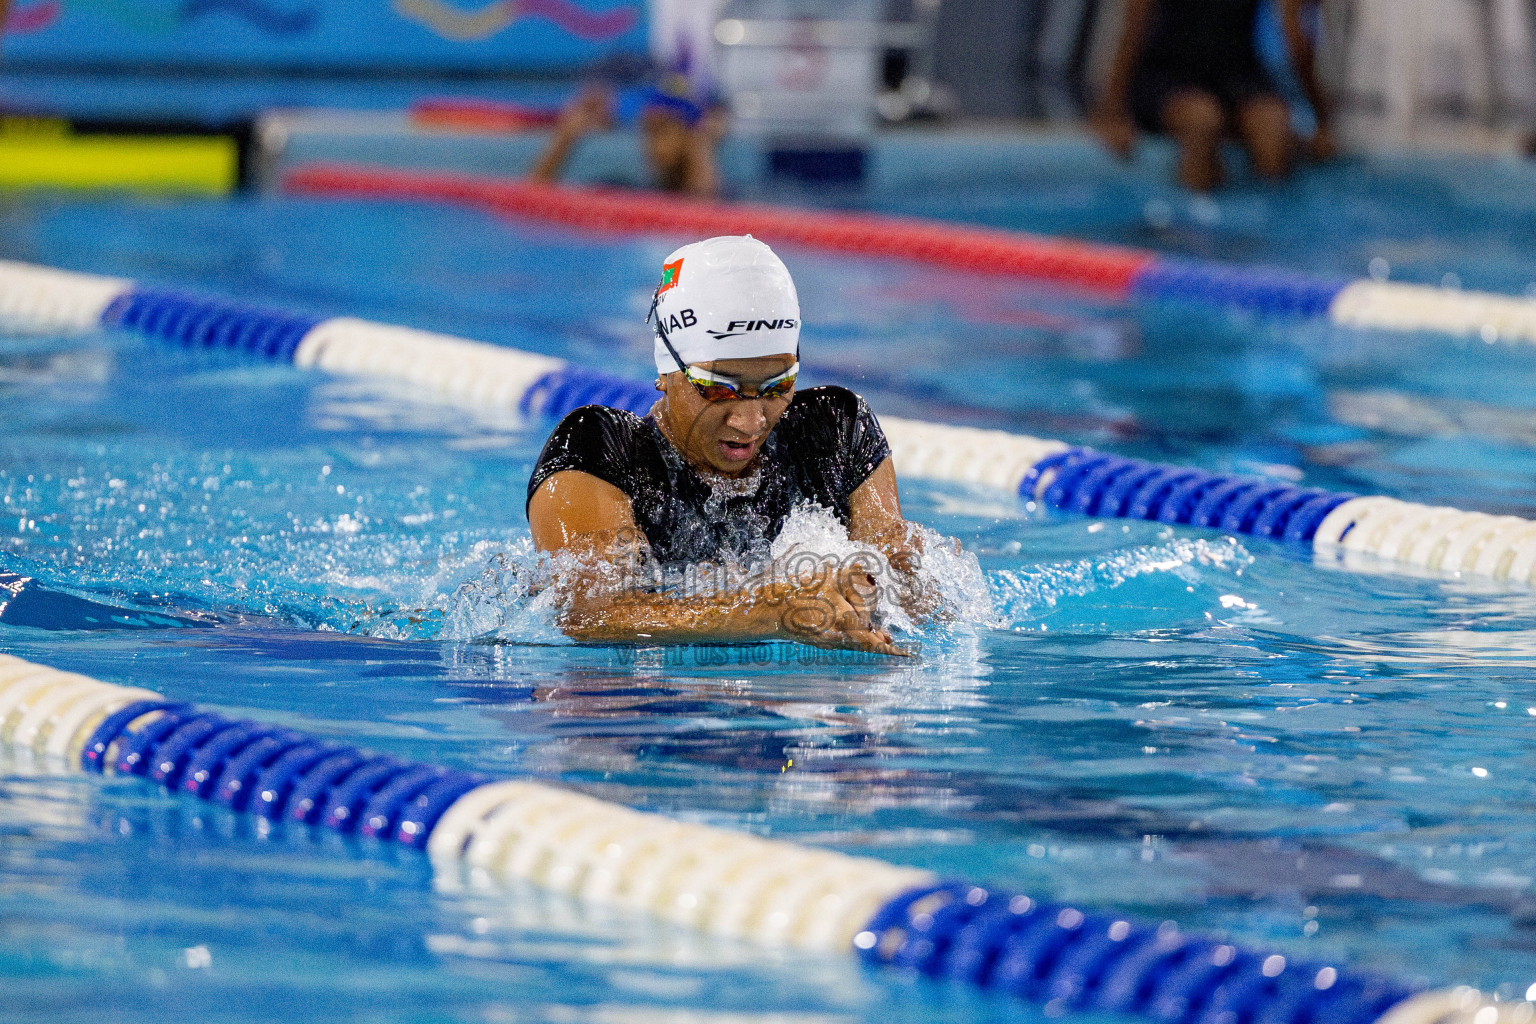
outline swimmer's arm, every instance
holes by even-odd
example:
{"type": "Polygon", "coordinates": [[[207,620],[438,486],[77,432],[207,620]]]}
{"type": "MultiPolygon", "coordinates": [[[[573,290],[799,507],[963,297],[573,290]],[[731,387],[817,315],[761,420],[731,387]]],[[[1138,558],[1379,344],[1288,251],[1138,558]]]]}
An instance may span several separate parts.
{"type": "Polygon", "coordinates": [[[902,515],[893,460],[888,456],[850,497],[850,540],[880,549],[904,585],[897,595],[907,613],[915,619],[927,618],[938,608],[938,595],[932,591],[932,581],[923,575],[924,539],[902,515]]]}
{"type": "Polygon", "coordinates": [[[897,481],[893,460],[888,456],[850,496],[850,513],[849,536],[853,541],[879,548],[898,570],[905,570],[912,554],[921,557],[923,540],[911,530],[901,511],[897,481]]]}
{"type": "Polygon", "coordinates": [[[562,110],[550,141],[527,176],[531,181],[552,184],[558,180],[576,144],[586,135],[611,126],[611,97],[607,90],[594,86],[585,90],[562,110]]]}
{"type": "Polygon", "coordinates": [[[827,568],[820,576],[806,582],[779,582],[733,593],[689,598],[634,592],[596,596],[573,589],[571,603],[560,625],[564,632],[575,639],[590,642],[631,643],[728,643],[783,639],[827,648],[859,650],[904,657],[909,653],[897,647],[889,633],[872,625],[875,596],[872,580],[861,568],[827,568]]]}
{"type": "Polygon", "coordinates": [[[582,557],[605,552],[612,543],[645,544],[645,539],[634,523],[632,503],[628,495],[614,485],[591,474],[577,470],[564,470],[552,474],[539,485],[528,502],[528,515],[533,542],[538,550],[550,554],[570,550],[582,557]]]}
{"type": "MultiPolygon", "coordinates": [[[[779,638],[826,646],[904,655],[887,633],[872,626],[873,593],[862,594],[848,569],[805,584],[776,583],[755,589],[704,597],[680,598],[634,589],[616,588],[596,570],[564,580],[568,606],[560,627],[571,638],[591,642],[737,642],[779,638]]],[[[570,470],[553,474],[538,487],[529,502],[528,513],[534,544],[542,552],[570,551],[582,557],[636,565],[636,556],[649,545],[634,522],[632,502],[619,488],[588,473],[570,470]]]]}

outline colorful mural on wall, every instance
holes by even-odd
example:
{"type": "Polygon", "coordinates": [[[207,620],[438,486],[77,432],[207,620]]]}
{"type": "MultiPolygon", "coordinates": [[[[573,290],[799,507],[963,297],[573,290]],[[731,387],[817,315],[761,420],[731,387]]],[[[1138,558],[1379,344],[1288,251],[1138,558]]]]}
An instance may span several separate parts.
{"type": "Polygon", "coordinates": [[[321,70],[430,70],[497,71],[552,70],[584,64],[620,53],[644,53],[646,41],[641,0],[495,0],[464,8],[458,0],[33,0],[14,3],[5,21],[6,60],[25,66],[130,68],[149,65],[162,69],[212,66],[310,68],[321,70]]]}

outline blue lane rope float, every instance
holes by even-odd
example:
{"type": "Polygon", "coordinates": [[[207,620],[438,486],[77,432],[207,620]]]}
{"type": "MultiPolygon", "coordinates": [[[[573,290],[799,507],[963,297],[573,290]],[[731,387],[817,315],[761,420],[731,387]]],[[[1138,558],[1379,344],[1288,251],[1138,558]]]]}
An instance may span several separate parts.
{"type": "Polygon", "coordinates": [[[323,318],[297,316],[246,307],[171,291],[133,290],[113,301],[102,313],[102,325],[131,330],[194,349],[216,349],[243,353],[254,357],[281,362],[291,362],[300,342],[323,318]]]}
{"type": "Polygon", "coordinates": [[[854,942],[868,962],[890,964],[935,977],[1002,991],[1053,1009],[1107,1012],[1147,1017],[1165,1024],[1255,1024],[1284,1021],[1305,1021],[1358,1024],[1376,1020],[1417,993],[1413,986],[1377,975],[1348,973],[1323,962],[1292,961],[1277,953],[1265,953],[1112,914],[1096,913],[956,881],[913,889],[886,904],[854,942]]]}
{"type": "Polygon", "coordinates": [[[578,408],[592,404],[610,406],[644,416],[656,402],[658,395],[653,384],[573,367],[567,367],[545,374],[527,389],[518,405],[518,412],[526,417],[535,413],[549,419],[559,419],[578,408]]]}
{"type": "MultiPolygon", "coordinates": [[[[1022,435],[881,417],[901,476],[996,487],[1071,513],[1164,522],[1300,544],[1351,566],[1378,571],[1396,562],[1436,571],[1536,584],[1536,521],[1297,487],[1287,483],[1152,464],[1022,435]]],[[[170,291],[141,288],[131,282],[0,261],[0,329],[30,332],[80,332],[114,325],[183,346],[224,350],[336,373],[401,381],[424,399],[534,419],[559,417],[585,404],[606,404],[643,414],[656,400],[652,384],[578,367],[558,359],[439,334],[342,317],[321,320],[170,291]]],[[[1429,316],[1452,317],[1439,295],[1414,297],[1375,282],[1355,282],[1328,296],[1339,282],[1320,283],[1291,275],[1272,275],[1262,280],[1244,278],[1255,299],[1300,311],[1323,303],[1406,318],[1412,306],[1429,316]]],[[[1221,275],[1195,265],[1163,264],[1143,270],[1138,280],[1146,288],[1213,289],[1221,275]]],[[[1504,337],[1501,316],[1517,316],[1511,307],[1479,298],[1484,338],[1504,337]]],[[[1536,341],[1536,317],[1529,338],[1536,341]]]]}
{"type": "Polygon", "coordinates": [[[1241,267],[1204,261],[1174,260],[1157,258],[1133,278],[1131,293],[1138,298],[1232,306],[1272,315],[1309,317],[1328,317],[1339,297],[1351,284],[1349,280],[1324,278],[1299,273],[1252,267],[1241,267]]]}
{"type": "Polygon", "coordinates": [[[254,721],[233,719],[159,696],[0,655],[0,744],[11,759],[47,773],[79,772],[136,775],[171,792],[217,802],[275,823],[320,828],[426,850],[443,887],[524,879],[578,898],[628,907],[707,932],[775,946],[856,954],[868,963],[1013,995],[1056,1011],[1079,1010],[1133,1014],[1156,1024],[1530,1024],[1536,1011],[1529,1003],[1491,1000],[1468,988],[1426,993],[1414,984],[1336,964],[1299,960],[1103,910],[1048,902],[1023,894],[939,878],[928,872],[644,813],[555,787],[410,762],[254,721]]]}
{"type": "MultiPolygon", "coordinates": [[[[407,763],[391,756],[372,756],[347,745],[319,740],[290,730],[198,711],[190,705],[139,699],[99,718],[81,744],[80,770],[142,776],[172,792],[182,792],[271,820],[323,825],[346,834],[362,828],[367,835],[419,847],[455,799],[489,780],[481,775],[407,763]]],[[[0,685],[19,674],[23,681],[49,675],[70,681],[70,676],[0,655],[0,685]]],[[[111,700],[121,688],[109,686],[100,699],[111,700]]],[[[32,689],[25,696],[34,702],[41,694],[32,689]]],[[[0,708],[9,708],[0,696],[0,708]]]]}
{"type": "Polygon", "coordinates": [[[1019,486],[1022,497],[1037,497],[1054,508],[1089,516],[1139,519],[1206,528],[1288,542],[1310,543],[1329,514],[1358,496],[1300,487],[1267,479],[1218,474],[1109,455],[1084,448],[1072,448],[1051,455],[1034,465],[1019,486]]]}

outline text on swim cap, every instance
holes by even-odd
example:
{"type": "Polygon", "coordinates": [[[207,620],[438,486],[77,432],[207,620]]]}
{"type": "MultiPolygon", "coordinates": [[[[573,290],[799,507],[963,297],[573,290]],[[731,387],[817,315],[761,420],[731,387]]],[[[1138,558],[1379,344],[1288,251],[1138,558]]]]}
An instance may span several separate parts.
{"type": "Polygon", "coordinates": [[[797,326],[797,321],[793,319],[779,319],[777,320],[742,320],[732,321],[728,324],[727,331],[723,332],[712,330],[706,331],[710,336],[718,340],[736,336],[752,331],[766,330],[790,329],[797,326]]]}
{"type": "Polygon", "coordinates": [[[698,321],[693,309],[684,309],[668,317],[662,325],[666,330],[675,331],[696,325],[698,321]]]}

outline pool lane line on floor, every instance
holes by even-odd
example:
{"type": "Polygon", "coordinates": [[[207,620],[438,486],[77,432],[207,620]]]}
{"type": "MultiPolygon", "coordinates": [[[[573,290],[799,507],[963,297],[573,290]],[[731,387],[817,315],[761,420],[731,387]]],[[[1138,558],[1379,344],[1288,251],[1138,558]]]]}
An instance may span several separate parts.
{"type": "MultiPolygon", "coordinates": [[[[1275,480],[1215,473],[1130,459],[1026,435],[881,417],[899,476],[996,487],[1064,511],[1106,518],[1129,518],[1192,526],[1310,546],[1319,558],[1343,558],[1346,567],[1377,572],[1397,564],[1536,585],[1536,521],[1300,487],[1275,480]]],[[[114,326],[190,348],[216,349],[343,374],[410,383],[422,398],[466,408],[483,408],[554,420],[586,404],[605,404],[644,415],[657,398],[652,383],[617,377],[521,350],[347,317],[324,319],[242,306],[219,299],[140,287],[132,282],[0,260],[0,329],[73,333],[114,326]]]]}
{"type": "MultiPolygon", "coordinates": [[[[1433,572],[1466,574],[1536,585],[1536,521],[1307,488],[1270,479],[1220,474],[1120,457],[1023,435],[882,416],[899,476],[995,487],[1064,511],[1107,518],[1130,518],[1206,528],[1310,546],[1315,555],[1363,571],[1384,571],[1400,563],[1433,572]]],[[[351,318],[322,319],[241,306],[224,300],[137,287],[134,282],[0,261],[0,328],[33,332],[84,332],[105,326],[122,328],[190,348],[219,349],[336,373],[410,383],[422,398],[462,407],[513,411],[525,417],[556,419],[585,404],[604,404],[644,414],[656,400],[653,384],[609,375],[511,348],[351,318]]]]}
{"type": "Polygon", "coordinates": [[[891,864],[638,811],[557,787],[408,762],[256,721],[231,719],[142,689],[114,685],[0,654],[0,747],[18,767],[46,774],[89,772],[139,776],[172,793],[195,797],[291,827],[316,827],[427,851],[441,888],[489,887],[518,878],[578,899],[640,911],[708,934],[806,952],[844,952],[864,961],[1027,999],[1055,1015],[1071,1010],[1139,1015],[1161,1024],[1531,1024],[1536,1011],[1529,1002],[1497,1002],[1470,988],[1426,992],[1409,983],[1320,961],[1302,961],[1098,909],[1058,904],[891,864]]]}
{"type": "Polygon", "coordinates": [[[656,233],[677,236],[750,233],[772,244],[789,243],[827,251],[906,260],[963,271],[1053,283],[1115,298],[1182,301],[1240,308],[1273,315],[1324,317],[1343,326],[1440,332],[1489,342],[1536,342],[1536,299],[1365,279],[1352,281],[1278,269],[1166,258],[1154,252],[918,218],[711,201],[653,192],[531,183],[525,180],[342,164],[307,164],[286,172],[282,188],[297,194],[443,202],[487,210],[501,215],[611,233],[656,233]]]}

